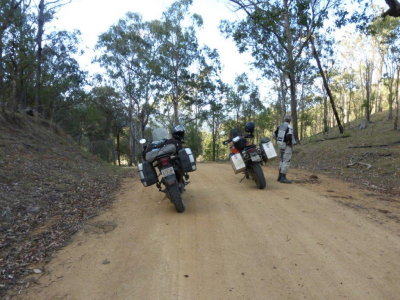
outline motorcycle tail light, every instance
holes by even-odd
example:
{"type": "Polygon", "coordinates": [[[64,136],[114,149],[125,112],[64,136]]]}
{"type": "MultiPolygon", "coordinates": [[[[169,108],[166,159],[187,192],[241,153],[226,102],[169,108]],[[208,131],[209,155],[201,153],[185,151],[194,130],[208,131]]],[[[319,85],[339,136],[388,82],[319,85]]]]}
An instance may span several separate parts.
{"type": "Polygon", "coordinates": [[[159,159],[159,163],[163,166],[165,166],[169,164],[169,157],[163,157],[159,159]]]}

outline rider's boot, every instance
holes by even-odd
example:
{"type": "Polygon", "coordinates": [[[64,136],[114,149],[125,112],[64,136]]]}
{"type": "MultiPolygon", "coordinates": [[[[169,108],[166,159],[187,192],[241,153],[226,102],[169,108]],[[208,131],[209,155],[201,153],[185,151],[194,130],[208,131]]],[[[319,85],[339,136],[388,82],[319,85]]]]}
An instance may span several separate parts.
{"type": "Polygon", "coordinates": [[[293,182],[291,181],[286,178],[286,174],[281,174],[281,177],[279,181],[281,183],[291,184],[293,182]]]}
{"type": "Polygon", "coordinates": [[[282,173],[279,172],[279,177],[278,175],[277,181],[280,181],[282,177],[282,173]]]}

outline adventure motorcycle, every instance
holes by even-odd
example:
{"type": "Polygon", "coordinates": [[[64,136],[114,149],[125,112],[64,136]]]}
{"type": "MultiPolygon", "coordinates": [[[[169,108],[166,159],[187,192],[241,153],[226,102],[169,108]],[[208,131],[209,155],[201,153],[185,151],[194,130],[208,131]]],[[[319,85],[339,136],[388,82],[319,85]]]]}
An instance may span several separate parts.
{"type": "MultiPolygon", "coordinates": [[[[196,163],[194,157],[190,148],[183,148],[179,149],[181,146],[181,142],[174,139],[169,139],[165,137],[158,139],[153,131],[153,141],[147,145],[145,139],[139,140],[144,149],[142,153],[143,158],[143,162],[138,165],[138,170],[141,181],[145,187],[156,184],[160,192],[165,192],[167,196],[174,205],[177,212],[181,213],[185,210],[185,206],[181,196],[188,182],[189,177],[188,172],[192,172],[196,170],[196,163]],[[159,172],[157,175],[157,169],[159,172]]],[[[158,132],[163,131],[160,128],[158,132]]]]}
{"type": "Polygon", "coordinates": [[[248,122],[245,127],[245,131],[249,134],[242,136],[238,130],[234,130],[230,139],[223,141],[224,146],[231,143],[231,147],[230,160],[235,174],[244,173],[247,179],[252,178],[255,182],[258,189],[264,189],[266,186],[266,180],[261,165],[266,162],[270,158],[276,157],[276,152],[268,138],[261,139],[260,146],[258,148],[255,144],[249,143],[247,139],[254,138],[253,132],[254,132],[254,122],[248,122]]]}

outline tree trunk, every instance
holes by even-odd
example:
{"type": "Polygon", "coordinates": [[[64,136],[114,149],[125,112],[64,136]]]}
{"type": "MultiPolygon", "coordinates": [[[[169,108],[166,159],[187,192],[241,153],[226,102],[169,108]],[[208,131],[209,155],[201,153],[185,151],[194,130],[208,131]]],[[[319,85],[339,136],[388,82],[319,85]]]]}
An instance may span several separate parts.
{"type": "Polygon", "coordinates": [[[39,4],[38,17],[38,28],[36,40],[37,47],[36,60],[36,72],[35,85],[36,83],[35,90],[35,106],[36,112],[40,112],[40,100],[42,69],[42,59],[43,61],[42,52],[42,42],[44,31],[44,25],[45,21],[44,16],[44,11],[45,7],[44,0],[40,0],[39,4]]]}
{"type": "Polygon", "coordinates": [[[215,163],[216,159],[216,136],[215,119],[215,112],[213,112],[212,121],[212,159],[215,163]]]}
{"type": "Polygon", "coordinates": [[[351,107],[352,97],[352,93],[353,95],[352,89],[350,89],[349,94],[349,98],[347,112],[346,119],[347,117],[347,124],[351,123],[350,122],[351,107]]]}
{"type": "Polygon", "coordinates": [[[172,125],[176,125],[179,124],[179,113],[178,108],[179,110],[179,105],[177,100],[174,100],[173,103],[174,114],[173,119],[174,124],[172,125]]]}
{"type": "Polygon", "coordinates": [[[366,92],[365,107],[365,113],[367,121],[370,122],[371,112],[371,101],[372,95],[371,91],[372,87],[372,69],[371,62],[367,61],[366,64],[365,83],[366,92]]]}
{"type": "Polygon", "coordinates": [[[388,93],[389,91],[388,98],[388,104],[389,108],[388,115],[388,120],[392,120],[393,118],[393,103],[395,91],[393,91],[393,88],[395,84],[395,78],[388,78],[388,93]]]}
{"type": "MultiPolygon", "coordinates": [[[[286,99],[287,89],[285,79],[285,75],[282,73],[280,76],[280,87],[281,93],[280,98],[281,98],[279,103],[281,108],[281,112],[282,118],[286,115],[286,99]]],[[[279,121],[281,121],[280,119],[279,121]]]]}
{"type": "Polygon", "coordinates": [[[118,165],[121,166],[120,153],[120,133],[119,129],[116,136],[117,144],[117,148],[116,146],[118,165]]]}
{"type": "Polygon", "coordinates": [[[129,115],[129,156],[128,165],[131,166],[133,165],[134,157],[134,135],[133,131],[134,127],[133,122],[133,103],[132,99],[130,99],[128,115],[129,115]]]}
{"type": "Polygon", "coordinates": [[[292,121],[295,141],[299,141],[298,130],[297,101],[296,87],[297,83],[296,80],[295,63],[293,55],[293,48],[291,28],[290,29],[289,5],[288,0],[283,0],[285,9],[284,12],[285,34],[287,42],[287,47],[288,69],[288,77],[290,82],[291,102],[291,111],[292,121]]]}
{"type": "Polygon", "coordinates": [[[396,93],[395,95],[396,109],[394,121],[394,130],[397,130],[398,128],[399,110],[399,89],[400,71],[400,66],[397,67],[396,78],[396,93]]]}
{"type": "Polygon", "coordinates": [[[340,133],[343,134],[344,130],[339,117],[334,100],[333,96],[330,89],[324,72],[320,61],[318,53],[315,47],[314,40],[314,38],[311,38],[310,40],[314,57],[316,60],[321,77],[322,77],[324,86],[327,93],[329,97],[334,116],[335,116],[336,121],[339,128],[340,133]]]}
{"type": "Polygon", "coordinates": [[[0,100],[1,110],[3,113],[5,112],[6,102],[4,90],[4,75],[3,56],[3,40],[2,42],[3,35],[1,31],[0,36],[0,100]]]}

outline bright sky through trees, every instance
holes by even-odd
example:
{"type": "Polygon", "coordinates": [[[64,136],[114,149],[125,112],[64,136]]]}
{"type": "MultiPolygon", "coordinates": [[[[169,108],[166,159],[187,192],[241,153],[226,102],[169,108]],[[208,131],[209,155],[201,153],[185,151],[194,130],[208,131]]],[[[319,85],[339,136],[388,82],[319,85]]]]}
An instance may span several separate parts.
{"type": "MultiPolygon", "coordinates": [[[[53,29],[63,30],[64,29],[69,31],[76,29],[80,30],[82,34],[82,45],[85,51],[84,55],[78,59],[83,69],[93,72],[100,70],[91,66],[91,61],[94,55],[93,49],[100,34],[106,31],[129,11],[140,13],[145,20],[159,19],[163,11],[175,1],[173,0],[149,0],[145,1],[139,0],[72,0],[71,3],[61,8],[57,14],[57,19],[52,22],[53,29]]],[[[217,48],[221,57],[221,62],[223,66],[222,77],[227,83],[232,83],[236,75],[250,71],[248,64],[251,58],[250,54],[239,54],[233,41],[231,40],[226,40],[220,32],[218,27],[222,19],[227,19],[231,20],[237,18],[237,14],[230,9],[228,5],[228,1],[222,0],[194,0],[191,12],[200,14],[203,17],[204,25],[202,30],[198,32],[199,42],[205,44],[211,48],[217,48]]],[[[256,79],[256,70],[249,78],[256,79]]]]}

